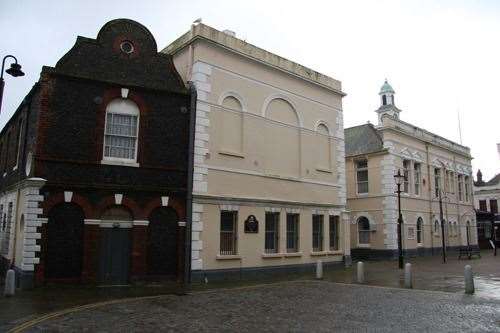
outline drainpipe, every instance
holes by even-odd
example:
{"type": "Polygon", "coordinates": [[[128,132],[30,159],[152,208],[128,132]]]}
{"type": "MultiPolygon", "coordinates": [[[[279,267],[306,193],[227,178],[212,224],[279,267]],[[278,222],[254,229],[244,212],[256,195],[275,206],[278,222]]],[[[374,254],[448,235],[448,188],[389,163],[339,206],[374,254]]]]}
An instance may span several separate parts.
{"type": "Polygon", "coordinates": [[[192,82],[188,82],[190,95],[189,120],[189,134],[188,157],[187,190],[186,188],[186,217],[185,240],[184,278],[184,289],[191,284],[191,241],[192,219],[192,209],[193,201],[192,197],[194,164],[194,144],[195,134],[196,112],[197,91],[195,86],[192,82]]]}

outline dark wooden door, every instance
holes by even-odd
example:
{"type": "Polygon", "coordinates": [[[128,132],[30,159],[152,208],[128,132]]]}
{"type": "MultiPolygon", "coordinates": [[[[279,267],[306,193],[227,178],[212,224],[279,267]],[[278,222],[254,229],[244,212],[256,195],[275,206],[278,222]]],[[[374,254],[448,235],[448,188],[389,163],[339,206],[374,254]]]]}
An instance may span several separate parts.
{"type": "Polygon", "coordinates": [[[100,280],[102,284],[115,285],[126,285],[129,281],[130,255],[131,242],[130,235],[130,229],[126,228],[101,228],[100,276],[100,280]]]}
{"type": "Polygon", "coordinates": [[[49,213],[47,228],[47,246],[45,258],[46,264],[45,274],[47,279],[74,279],[80,277],[82,268],[83,244],[84,215],[82,210],[76,205],[68,203],[64,203],[54,207],[49,213]]]}
{"type": "Polygon", "coordinates": [[[148,273],[151,275],[166,275],[177,276],[178,252],[177,242],[178,234],[178,218],[176,212],[171,208],[160,207],[154,210],[150,216],[148,230],[148,273]]]}

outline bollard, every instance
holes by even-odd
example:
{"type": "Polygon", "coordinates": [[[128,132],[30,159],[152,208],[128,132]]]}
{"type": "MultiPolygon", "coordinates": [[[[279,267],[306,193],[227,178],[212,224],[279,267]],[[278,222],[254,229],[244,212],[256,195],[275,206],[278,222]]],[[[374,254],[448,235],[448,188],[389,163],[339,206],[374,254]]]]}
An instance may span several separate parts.
{"type": "Polygon", "coordinates": [[[318,260],[316,264],[316,279],[322,279],[323,277],[323,264],[321,260],[318,260]]]}
{"type": "Polygon", "coordinates": [[[364,265],[361,261],[357,263],[357,282],[359,283],[363,283],[365,282],[364,275],[364,265]]]}
{"type": "Polygon", "coordinates": [[[404,284],[405,288],[410,288],[410,290],[413,286],[412,282],[413,282],[412,278],[411,263],[406,263],[404,273],[404,284]]]}
{"type": "Polygon", "coordinates": [[[5,283],[4,296],[8,297],[10,296],[14,296],[15,292],[15,271],[11,269],[10,268],[7,272],[5,280],[5,283]]]}
{"type": "Polygon", "coordinates": [[[464,270],[465,282],[465,293],[468,294],[474,294],[475,289],[474,286],[473,274],[472,269],[470,265],[466,265],[464,270]]]}

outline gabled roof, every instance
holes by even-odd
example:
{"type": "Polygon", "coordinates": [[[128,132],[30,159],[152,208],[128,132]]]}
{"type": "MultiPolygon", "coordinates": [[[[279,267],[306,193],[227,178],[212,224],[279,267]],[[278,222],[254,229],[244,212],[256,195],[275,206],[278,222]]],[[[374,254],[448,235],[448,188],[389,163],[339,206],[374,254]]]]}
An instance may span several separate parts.
{"type": "Polygon", "coordinates": [[[478,187],[487,186],[493,186],[499,184],[500,184],[500,173],[496,175],[491,179],[487,182],[477,182],[479,181],[474,182],[474,185],[478,187]]]}
{"type": "Polygon", "coordinates": [[[345,139],[345,156],[353,156],[363,154],[371,153],[380,151],[384,149],[383,144],[383,140],[378,131],[372,124],[366,124],[357,126],[353,127],[344,129],[345,139]]]}

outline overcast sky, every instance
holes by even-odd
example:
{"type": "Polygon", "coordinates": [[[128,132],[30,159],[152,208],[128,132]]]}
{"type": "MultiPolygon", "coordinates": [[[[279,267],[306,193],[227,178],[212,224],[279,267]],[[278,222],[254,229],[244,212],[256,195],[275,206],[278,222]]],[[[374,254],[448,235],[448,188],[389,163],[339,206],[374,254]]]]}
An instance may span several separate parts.
{"type": "Polygon", "coordinates": [[[111,19],[126,18],[137,20],[151,30],[160,49],[188,30],[192,21],[201,17],[204,23],[220,30],[229,29],[248,42],[340,80],[347,95],[343,100],[345,127],[368,122],[376,123],[375,109],[379,106],[378,92],[386,77],[396,91],[396,104],[402,110],[401,119],[455,141],[459,142],[458,116],[460,112],[463,144],[471,147],[474,170],[481,169],[485,178],[489,179],[500,171],[500,161],[495,145],[500,142],[500,84],[500,1],[312,1],[221,1],[159,0],[155,1],[95,0],[77,1],[1,0],[0,5],[0,55],[14,54],[23,66],[26,76],[21,78],[7,77],[0,122],[1,128],[37,79],[43,65],[53,66],[73,45],[77,35],[95,38],[101,26],[111,19]]]}

